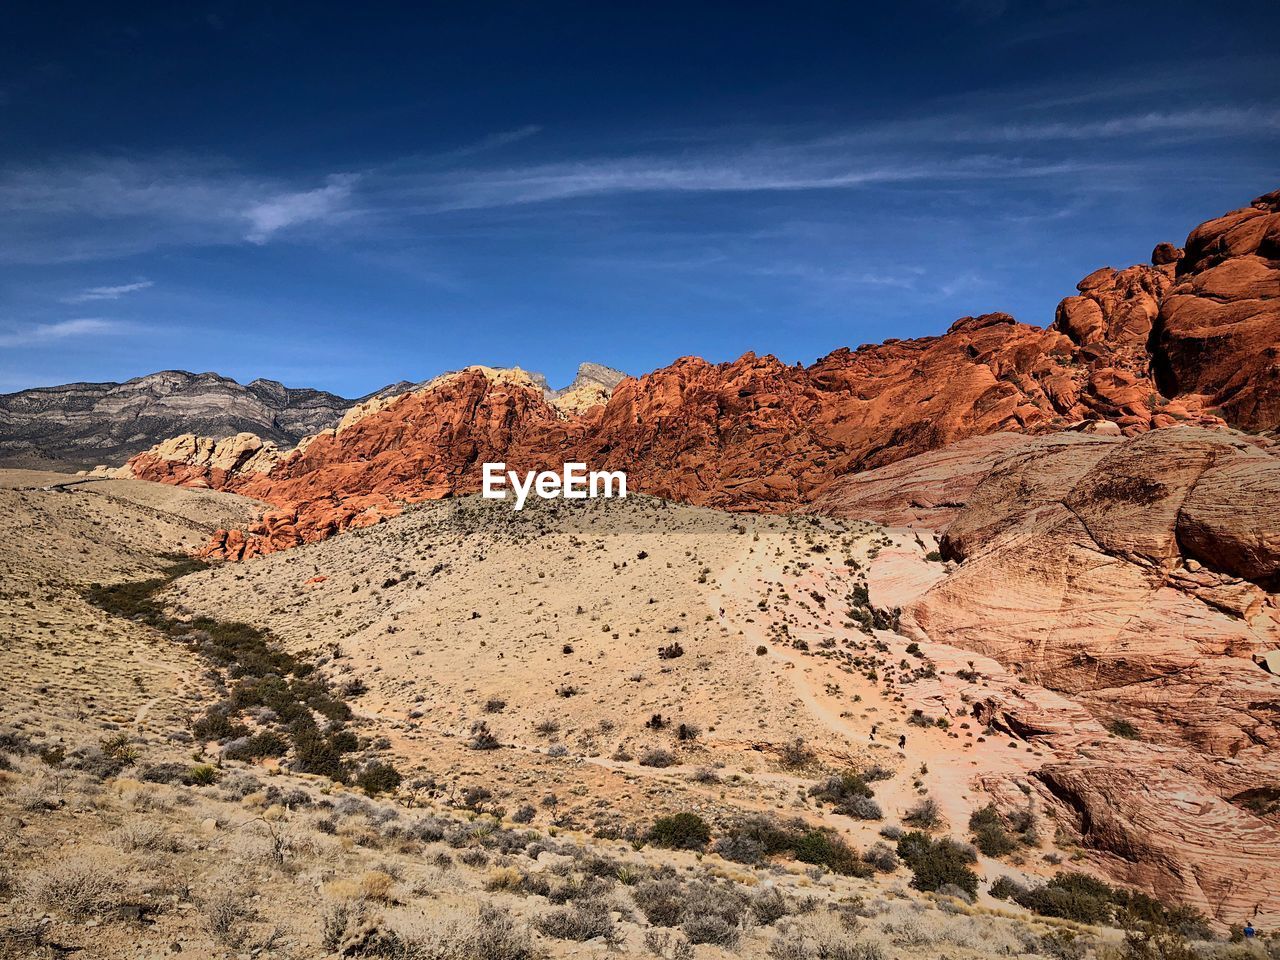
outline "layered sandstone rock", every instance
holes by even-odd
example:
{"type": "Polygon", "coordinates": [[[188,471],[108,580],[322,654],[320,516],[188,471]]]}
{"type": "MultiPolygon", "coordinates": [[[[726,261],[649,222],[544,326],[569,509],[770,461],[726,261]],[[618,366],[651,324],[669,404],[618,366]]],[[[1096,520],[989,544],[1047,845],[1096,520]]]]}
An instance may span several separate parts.
{"type": "MultiPolygon", "coordinates": [[[[974,706],[978,720],[1035,744],[1051,758],[1021,787],[1032,789],[1089,850],[1094,863],[1119,879],[1195,906],[1223,922],[1239,922],[1261,901],[1265,913],[1280,910],[1276,889],[1280,817],[1249,801],[1280,793],[1280,678],[1262,666],[1280,646],[1280,601],[1274,592],[1280,573],[1280,521],[1273,506],[1280,491],[1280,451],[1264,440],[1231,431],[1178,427],[1126,438],[1066,433],[1004,441],[999,454],[974,440],[862,475],[856,491],[875,494],[845,501],[872,507],[872,519],[893,519],[892,488],[911,498],[934,486],[939,462],[964,479],[953,519],[944,521],[941,551],[958,565],[902,611],[905,631],[990,657],[1028,681],[1015,695],[995,694],[974,706]],[[1129,741],[1105,734],[1113,727],[1139,739],[1129,741]]],[[[1022,791],[991,782],[992,795],[1023,804],[1022,791]]]]}
{"type": "Polygon", "coordinates": [[[1280,190],[1255,200],[1252,205],[1198,226],[1187,239],[1185,255],[1177,261],[1176,283],[1161,301],[1156,348],[1158,383],[1167,396],[1191,396],[1220,409],[1229,422],[1248,429],[1275,429],[1280,423],[1280,190]]]}
{"type": "Polygon", "coordinates": [[[284,456],[276,445],[249,432],[242,432],[232,437],[216,439],[187,434],[165,440],[148,451],[144,458],[132,461],[117,473],[120,477],[156,480],[181,486],[226,488],[246,478],[268,474],[284,456]]]}

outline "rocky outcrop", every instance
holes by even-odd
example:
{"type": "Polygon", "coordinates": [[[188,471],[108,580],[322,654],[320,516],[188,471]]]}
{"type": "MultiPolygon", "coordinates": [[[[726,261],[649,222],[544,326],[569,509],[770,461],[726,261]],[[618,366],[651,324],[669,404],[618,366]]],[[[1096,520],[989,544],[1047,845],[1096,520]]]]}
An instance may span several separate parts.
{"type": "MultiPolygon", "coordinates": [[[[1280,450],[1266,440],[1223,429],[1175,427],[1128,438],[1074,432],[959,444],[862,475],[842,504],[868,506],[874,519],[894,519],[893,487],[911,499],[938,488],[939,464],[960,477],[953,507],[931,514],[940,521],[942,554],[957,566],[902,610],[904,631],[990,657],[1027,681],[1015,696],[991,696],[974,707],[979,720],[1034,744],[1050,757],[1022,786],[1033,790],[1090,852],[1094,863],[1118,879],[1195,906],[1224,923],[1248,918],[1260,901],[1265,913],[1280,911],[1276,890],[1280,817],[1253,798],[1280,796],[1280,678],[1263,667],[1280,645],[1280,524],[1273,506],[1280,491],[1280,450]]],[[[1021,792],[990,784],[993,795],[1024,804],[1021,792]]]]}
{"type": "Polygon", "coordinates": [[[548,392],[548,400],[558,409],[568,415],[583,413],[593,407],[607,403],[614,389],[627,377],[624,373],[596,363],[581,363],[574,380],[565,388],[548,392]]]}
{"type": "MultiPolygon", "coordinates": [[[[162,442],[149,451],[146,479],[158,480],[180,486],[223,488],[242,478],[268,474],[284,456],[272,442],[263,440],[254,434],[245,432],[229,438],[215,439],[186,434],[162,442]]],[[[131,479],[139,478],[130,463],[110,475],[131,479]]]]}
{"type": "Polygon", "coordinates": [[[288,447],[305,435],[333,426],[353,402],[323,391],[289,388],[270,380],[257,380],[245,385],[213,373],[193,374],[181,371],[165,371],[120,383],[77,383],[0,395],[0,466],[89,469],[99,464],[117,463],[176,435],[191,433],[220,439],[249,431],[268,441],[288,447]]]}
{"type": "Polygon", "coordinates": [[[1175,284],[1161,300],[1155,347],[1157,382],[1165,396],[1186,396],[1219,410],[1231,424],[1254,430],[1275,429],[1280,423],[1280,190],[1255,200],[1250,206],[1198,226],[1187,239],[1185,253],[1176,263],[1175,284]]]}

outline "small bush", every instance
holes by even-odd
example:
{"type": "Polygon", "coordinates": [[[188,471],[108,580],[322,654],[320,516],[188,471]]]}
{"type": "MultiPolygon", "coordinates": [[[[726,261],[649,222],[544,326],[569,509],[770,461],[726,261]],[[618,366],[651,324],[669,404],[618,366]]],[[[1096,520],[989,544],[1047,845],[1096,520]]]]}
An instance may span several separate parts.
{"type": "Polygon", "coordinates": [[[220,773],[215,767],[205,764],[190,766],[186,771],[182,779],[183,784],[189,786],[209,786],[217,783],[220,778],[220,773]]]}
{"type": "Polygon", "coordinates": [[[490,730],[486,721],[476,721],[471,728],[471,734],[466,746],[474,750],[489,750],[498,749],[501,745],[497,738],[490,730]]]}
{"type": "Polygon", "coordinates": [[[801,862],[823,866],[838,874],[864,877],[873,873],[872,868],[864,863],[855,851],[837,835],[823,830],[815,829],[807,832],[795,841],[793,848],[794,857],[801,862]]]}
{"type": "Polygon", "coordinates": [[[1108,922],[1113,917],[1117,892],[1107,884],[1083,873],[1067,872],[1054,877],[1044,885],[1011,893],[1014,902],[1040,915],[1096,924],[1108,922]]]}
{"type": "Polygon", "coordinates": [[[925,829],[936,827],[941,823],[941,813],[937,803],[931,798],[926,798],[917,804],[903,816],[903,822],[910,826],[925,829]]]}
{"type": "Polygon", "coordinates": [[[355,779],[356,784],[367,793],[374,795],[382,793],[394,792],[401,784],[403,777],[392,764],[374,761],[364,767],[355,779]]]}
{"type": "Polygon", "coordinates": [[[655,846],[671,849],[704,849],[710,839],[710,828],[702,818],[695,814],[687,812],[682,812],[674,815],[661,818],[655,822],[648,835],[648,841],[655,846]]]}
{"type": "Polygon", "coordinates": [[[1018,847],[1018,843],[1008,834],[1001,819],[994,806],[990,804],[973,812],[969,820],[969,828],[973,835],[975,845],[984,854],[991,857],[1002,857],[1014,852],[1018,847]]]}
{"type": "Polygon", "coordinates": [[[723,916],[713,915],[694,915],[683,921],[680,927],[681,931],[690,944],[711,944],[731,948],[737,945],[741,937],[741,928],[731,923],[723,916]]]}
{"type": "Polygon", "coordinates": [[[658,768],[665,768],[678,764],[678,759],[675,754],[668,750],[659,748],[645,750],[640,756],[638,762],[643,766],[658,768]]]}
{"type": "Polygon", "coordinates": [[[200,901],[200,908],[210,935],[216,940],[234,948],[243,944],[248,932],[243,926],[256,917],[256,913],[252,907],[247,896],[240,891],[232,889],[221,889],[200,901]]]}
{"type": "Polygon", "coordinates": [[[85,918],[109,909],[117,904],[123,888],[118,866],[97,857],[84,853],[72,855],[49,864],[43,871],[36,874],[28,883],[28,893],[32,902],[42,909],[64,913],[75,918],[85,918]]]}
{"type": "Polygon", "coordinates": [[[792,769],[802,768],[810,764],[814,759],[814,754],[808,747],[803,738],[798,737],[783,746],[779,752],[779,759],[783,766],[792,769]]]}
{"type": "Polygon", "coordinates": [[[830,804],[836,813],[862,820],[880,820],[883,815],[879,805],[872,799],[873,790],[861,775],[850,771],[830,778],[821,784],[809,789],[809,794],[820,802],[830,804]]]}
{"type": "Polygon", "coordinates": [[[1007,900],[1026,892],[1026,887],[1007,876],[1001,876],[990,885],[989,892],[994,899],[1007,900]]]}
{"type": "Polygon", "coordinates": [[[1110,722],[1106,725],[1109,732],[1113,735],[1124,739],[1137,740],[1141,738],[1141,733],[1137,727],[1129,721],[1124,719],[1117,719],[1110,722]]]}
{"type": "Polygon", "coordinates": [[[606,943],[618,942],[619,937],[607,905],[599,902],[577,902],[572,905],[555,910],[541,916],[535,922],[535,927],[544,935],[564,940],[583,942],[599,937],[606,943]]]}
{"type": "Polygon", "coordinates": [[[875,869],[886,873],[893,872],[899,865],[899,859],[895,851],[885,843],[877,841],[864,852],[863,859],[875,869]]]}
{"type": "Polygon", "coordinates": [[[631,892],[634,901],[649,923],[655,926],[666,927],[678,926],[685,903],[685,899],[682,888],[678,881],[670,878],[645,881],[635,886],[631,892]]]}
{"type": "Polygon", "coordinates": [[[933,839],[923,832],[913,831],[898,839],[897,854],[913,873],[912,887],[924,891],[935,891],[947,884],[954,885],[971,896],[977,895],[978,877],[969,866],[976,861],[976,855],[972,849],[949,838],[933,839]]]}
{"type": "Polygon", "coordinates": [[[757,922],[763,925],[771,925],[792,912],[792,905],[786,896],[775,888],[768,888],[757,893],[750,901],[750,911],[757,922]]]}
{"type": "Polygon", "coordinates": [[[284,757],[290,748],[286,739],[275,732],[266,730],[228,746],[223,752],[224,757],[234,760],[247,761],[270,757],[284,757]]]}

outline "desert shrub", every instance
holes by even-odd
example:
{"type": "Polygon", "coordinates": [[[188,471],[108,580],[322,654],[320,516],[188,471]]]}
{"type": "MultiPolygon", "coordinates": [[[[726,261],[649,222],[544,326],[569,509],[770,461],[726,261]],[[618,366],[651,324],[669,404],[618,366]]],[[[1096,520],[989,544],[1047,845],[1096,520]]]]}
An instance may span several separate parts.
{"type": "Polygon", "coordinates": [[[294,764],[300,772],[324,776],[344,784],[350,778],[350,770],[342,755],[343,751],[338,748],[344,744],[340,741],[335,745],[332,736],[327,736],[320,731],[310,713],[293,720],[290,730],[294,744],[294,764]]]}
{"type": "Polygon", "coordinates": [[[328,952],[337,952],[353,931],[357,929],[365,918],[366,908],[359,900],[341,899],[328,903],[322,916],[321,944],[328,952]]]}
{"type": "Polygon", "coordinates": [[[519,824],[526,824],[532,822],[536,815],[536,808],[529,804],[522,804],[511,816],[512,821],[519,824]]]}
{"type": "Polygon", "coordinates": [[[32,903],[42,909],[60,912],[75,918],[84,918],[111,908],[117,904],[124,888],[119,867],[101,857],[86,853],[78,853],[53,862],[29,878],[27,884],[27,893],[32,903]]]}
{"type": "Polygon", "coordinates": [[[863,862],[856,851],[835,834],[821,829],[814,829],[806,832],[796,839],[792,848],[794,858],[802,862],[823,866],[835,873],[853,876],[868,876],[874,872],[871,867],[863,862]]]}
{"type": "Polygon", "coordinates": [[[646,838],[655,846],[672,849],[704,849],[710,838],[710,828],[702,818],[688,811],[657,819],[646,838]]]}
{"type": "Polygon", "coordinates": [[[395,791],[401,784],[403,777],[391,763],[375,761],[366,765],[357,775],[355,779],[356,784],[367,793],[373,795],[395,791]]]}
{"type": "Polygon", "coordinates": [[[936,827],[941,821],[941,812],[936,802],[931,798],[925,798],[917,804],[903,816],[903,822],[910,826],[925,829],[936,827]]]}
{"type": "Polygon", "coordinates": [[[172,762],[167,762],[145,766],[138,775],[139,780],[150,783],[161,783],[172,784],[181,783],[189,767],[185,764],[172,762]]]}
{"type": "Polygon", "coordinates": [[[739,863],[751,865],[759,865],[765,861],[765,850],[759,841],[745,833],[737,832],[731,832],[717,838],[712,847],[712,852],[728,860],[739,863]]]}
{"type": "Polygon", "coordinates": [[[736,946],[741,935],[743,920],[749,910],[749,901],[745,894],[734,885],[699,882],[686,886],[680,924],[681,931],[689,942],[695,944],[707,943],[730,947],[736,946]]]}
{"type": "Polygon", "coordinates": [[[693,947],[685,940],[667,930],[657,930],[652,929],[644,931],[643,946],[650,954],[663,960],[693,960],[693,947]]]}
{"type": "Polygon", "coordinates": [[[13,793],[14,802],[20,810],[30,813],[59,809],[64,802],[49,779],[41,777],[21,783],[13,793]]]}
{"type": "Polygon", "coordinates": [[[763,925],[771,925],[792,912],[792,905],[788,898],[777,889],[772,887],[760,891],[751,898],[749,905],[751,913],[757,922],[763,925]]]}
{"type": "Polygon", "coordinates": [[[1014,902],[1040,915],[1060,918],[1095,924],[1108,922],[1113,916],[1120,894],[1106,883],[1083,873],[1067,872],[1057,875],[1039,887],[1011,891],[1010,895],[1014,902]]]}
{"type": "Polygon", "coordinates": [[[475,915],[447,914],[420,924],[387,929],[380,921],[370,919],[358,904],[340,905],[334,904],[325,917],[323,941],[325,948],[342,955],[397,960],[536,960],[540,955],[533,945],[529,929],[517,922],[508,909],[483,903],[475,915]]]}
{"type": "Polygon", "coordinates": [[[691,915],[681,923],[680,930],[690,944],[711,944],[731,948],[737,945],[741,937],[741,928],[732,924],[722,916],[714,915],[691,915]]]}
{"type": "Polygon", "coordinates": [[[810,788],[809,794],[821,803],[830,804],[836,813],[864,820],[878,820],[882,818],[880,807],[873,801],[873,790],[860,774],[853,772],[846,772],[829,778],[820,784],[810,788]]]}
{"type": "Polygon", "coordinates": [[[989,892],[994,899],[1007,900],[1026,892],[1026,887],[1007,876],[1001,876],[990,885],[989,892]]]}
{"type": "Polygon", "coordinates": [[[222,888],[198,901],[205,924],[212,938],[233,948],[242,945],[247,936],[245,925],[257,916],[246,894],[236,889],[222,888]]]}
{"type": "Polygon", "coordinates": [[[205,713],[192,724],[192,733],[198,741],[220,741],[249,736],[250,731],[244,724],[235,722],[230,717],[226,709],[215,705],[206,709],[205,713]]]}
{"type": "Polygon", "coordinates": [[[125,823],[112,834],[118,847],[125,852],[132,852],[141,850],[154,851],[173,847],[173,840],[167,834],[163,826],[151,820],[136,818],[125,823]]]}
{"type": "Polygon", "coordinates": [[[395,879],[385,871],[379,870],[370,870],[362,874],[359,880],[359,890],[362,897],[367,900],[385,903],[393,902],[392,892],[395,884],[395,879]]]}
{"type": "Polygon", "coordinates": [[[803,768],[813,761],[814,755],[807,745],[803,738],[798,737],[782,746],[779,752],[779,759],[783,766],[792,769],[803,768]]]}
{"type": "Polygon", "coordinates": [[[520,926],[507,908],[483,904],[460,942],[461,946],[471,952],[462,954],[464,960],[534,960],[537,956],[528,930],[520,926]]]}
{"type": "Polygon", "coordinates": [[[1018,847],[1017,842],[1009,835],[994,805],[989,804],[971,813],[969,821],[969,828],[973,836],[975,846],[984,854],[991,857],[1002,857],[1014,852],[1018,847]]]}
{"type": "Polygon", "coordinates": [[[220,774],[216,767],[205,764],[199,764],[188,767],[182,778],[182,784],[189,786],[210,786],[218,782],[220,774]]]}
{"type": "Polygon", "coordinates": [[[270,757],[282,757],[287,754],[289,747],[288,741],[282,735],[270,730],[265,730],[230,744],[223,752],[223,756],[230,760],[249,761],[270,757]]]}
{"type": "Polygon", "coordinates": [[[1107,729],[1113,735],[1125,739],[1136,740],[1141,738],[1141,734],[1138,728],[1128,720],[1124,719],[1116,719],[1106,724],[1107,729]]]}
{"type": "Polygon", "coordinates": [[[656,768],[665,768],[678,764],[678,759],[675,754],[668,750],[661,748],[653,748],[645,751],[640,755],[638,761],[641,765],[656,768]]]}
{"type": "Polygon", "coordinates": [[[642,882],[632,889],[632,898],[649,923],[655,926],[672,927],[678,925],[685,903],[683,891],[679,882],[671,878],[661,878],[642,882]]]}
{"type": "Polygon", "coordinates": [[[885,950],[877,942],[855,939],[851,928],[830,913],[806,919],[779,932],[769,947],[767,955],[771,960],[886,960],[885,950]]]}
{"type": "Polygon", "coordinates": [[[951,884],[964,891],[970,896],[977,895],[978,877],[969,866],[977,860],[973,849],[949,838],[933,839],[921,831],[912,831],[898,839],[897,854],[913,873],[912,887],[924,891],[936,891],[945,884],[951,884]]]}
{"type": "Polygon", "coordinates": [[[498,749],[501,745],[497,737],[492,733],[486,721],[478,720],[472,724],[467,746],[475,750],[489,750],[498,749]]]}
{"type": "Polygon", "coordinates": [[[618,942],[619,936],[607,905],[597,901],[578,901],[568,906],[554,910],[539,917],[535,922],[535,927],[543,934],[558,939],[582,942],[599,937],[606,943],[618,942]]]}
{"type": "Polygon", "coordinates": [[[899,864],[899,859],[895,851],[885,843],[877,841],[863,853],[863,860],[879,871],[888,873],[896,870],[899,864]]]}

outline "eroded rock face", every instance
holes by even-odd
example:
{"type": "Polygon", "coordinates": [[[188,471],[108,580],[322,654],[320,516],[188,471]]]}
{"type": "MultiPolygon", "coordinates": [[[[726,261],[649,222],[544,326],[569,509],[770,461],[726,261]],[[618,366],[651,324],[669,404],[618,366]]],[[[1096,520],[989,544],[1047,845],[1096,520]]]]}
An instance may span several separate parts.
{"type": "MultiPolygon", "coordinates": [[[[946,461],[970,489],[941,538],[941,550],[959,565],[906,608],[901,619],[908,632],[990,657],[1028,680],[1019,697],[992,697],[974,708],[979,720],[1035,743],[1052,757],[1027,783],[1092,852],[1094,862],[1115,877],[1193,905],[1225,923],[1248,918],[1259,901],[1266,912],[1279,910],[1280,817],[1248,802],[1250,796],[1280,794],[1280,679],[1256,661],[1280,647],[1280,600],[1274,592],[1280,568],[1280,516],[1274,508],[1280,482],[1280,451],[1265,440],[1227,430],[1178,427],[1127,438],[1067,433],[1019,439],[997,456],[972,441],[862,475],[861,487],[877,494],[860,502],[890,504],[892,484],[912,497],[946,461]],[[1104,735],[1120,721],[1132,741],[1104,735]]],[[[1021,796],[993,785],[993,795],[1021,796]]]]}
{"type": "Polygon", "coordinates": [[[1280,190],[1255,200],[1250,206],[1198,226],[1187,239],[1185,254],[1177,261],[1175,284],[1162,299],[1158,321],[1157,370],[1162,391],[1168,395],[1184,395],[1220,409],[1230,423],[1248,429],[1275,429],[1280,421],[1280,190]]]}
{"type": "Polygon", "coordinates": [[[165,440],[150,451],[147,459],[138,463],[145,466],[146,475],[141,477],[134,470],[132,462],[114,473],[122,477],[158,480],[180,486],[224,488],[244,478],[267,474],[284,456],[276,445],[249,432],[242,432],[232,437],[216,439],[187,434],[165,440]]]}

